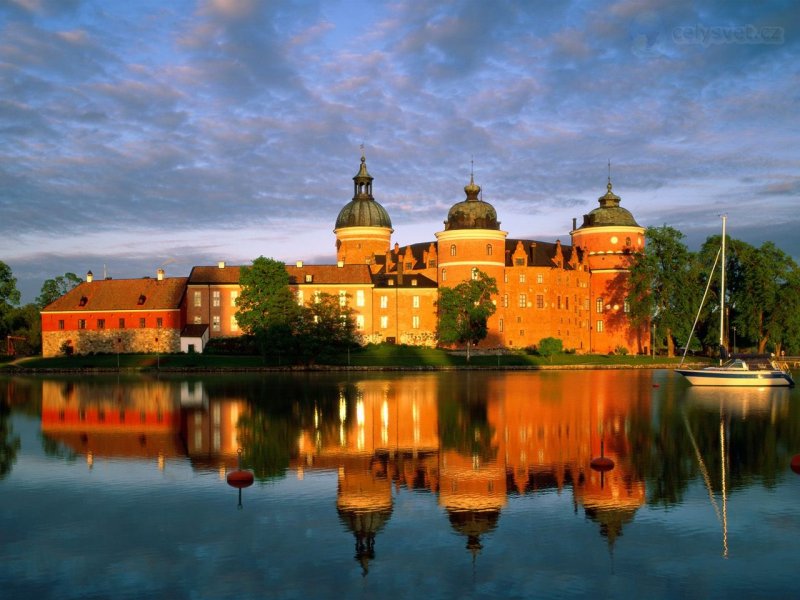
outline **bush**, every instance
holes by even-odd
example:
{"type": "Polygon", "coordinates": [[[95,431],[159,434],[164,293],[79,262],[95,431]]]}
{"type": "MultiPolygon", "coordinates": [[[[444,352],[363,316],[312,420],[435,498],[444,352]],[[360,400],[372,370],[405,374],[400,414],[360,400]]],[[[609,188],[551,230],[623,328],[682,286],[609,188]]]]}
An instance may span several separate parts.
{"type": "Polygon", "coordinates": [[[563,342],[559,338],[547,337],[540,340],[537,351],[539,355],[546,358],[551,358],[554,354],[559,354],[563,352],[563,342]]]}
{"type": "Polygon", "coordinates": [[[625,346],[619,345],[614,349],[614,354],[624,356],[628,354],[628,350],[625,346]]]}

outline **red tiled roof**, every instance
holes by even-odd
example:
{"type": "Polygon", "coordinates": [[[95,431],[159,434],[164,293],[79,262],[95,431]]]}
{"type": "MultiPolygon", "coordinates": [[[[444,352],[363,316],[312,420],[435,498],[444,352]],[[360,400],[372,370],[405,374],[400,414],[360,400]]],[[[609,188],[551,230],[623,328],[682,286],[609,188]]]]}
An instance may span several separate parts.
{"type": "Polygon", "coordinates": [[[189,284],[239,284],[241,266],[226,266],[221,268],[218,266],[194,266],[189,276],[189,284]]]}
{"type": "Polygon", "coordinates": [[[369,266],[365,264],[346,264],[341,267],[334,265],[305,265],[301,267],[287,265],[286,268],[292,285],[306,283],[306,275],[312,275],[312,284],[372,284],[372,279],[369,266]]]}
{"type": "Polygon", "coordinates": [[[185,276],[160,280],[147,278],[137,279],[108,279],[82,283],[44,308],[42,312],[84,311],[88,312],[118,310],[159,310],[179,308],[187,281],[185,276]]]}

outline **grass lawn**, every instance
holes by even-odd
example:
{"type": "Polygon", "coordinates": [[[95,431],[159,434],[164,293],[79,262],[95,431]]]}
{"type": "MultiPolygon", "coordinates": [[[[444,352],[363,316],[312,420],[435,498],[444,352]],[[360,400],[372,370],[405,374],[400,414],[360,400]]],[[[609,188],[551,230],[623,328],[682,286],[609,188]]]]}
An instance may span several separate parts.
{"type": "MultiPolygon", "coordinates": [[[[463,353],[451,353],[443,350],[399,345],[380,344],[338,353],[329,357],[320,357],[319,366],[348,367],[431,368],[462,367],[467,366],[488,368],[495,367],[546,367],[553,366],[644,367],[674,365],[680,363],[680,357],[670,358],[659,356],[654,359],[648,356],[594,355],[559,354],[549,358],[521,353],[474,354],[468,364],[463,353]]],[[[286,367],[286,357],[235,356],[202,354],[111,354],[101,355],[42,358],[34,357],[19,359],[12,363],[0,361],[0,371],[10,367],[26,369],[77,370],[90,369],[113,370],[119,368],[125,370],[226,370],[286,367]]],[[[692,359],[696,362],[702,362],[707,359],[692,359]]]]}

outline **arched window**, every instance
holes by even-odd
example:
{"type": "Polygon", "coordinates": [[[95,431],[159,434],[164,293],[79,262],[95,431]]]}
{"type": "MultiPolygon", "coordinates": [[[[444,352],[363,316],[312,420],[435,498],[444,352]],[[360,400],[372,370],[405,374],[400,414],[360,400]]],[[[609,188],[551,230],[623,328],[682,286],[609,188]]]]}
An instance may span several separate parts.
{"type": "Polygon", "coordinates": [[[446,281],[447,279],[447,273],[446,269],[443,268],[441,272],[441,279],[442,281],[446,281]]]}
{"type": "Polygon", "coordinates": [[[456,245],[454,244],[453,243],[450,247],[450,256],[456,256],[456,245]]]}
{"type": "Polygon", "coordinates": [[[596,312],[598,313],[602,313],[603,311],[603,298],[599,296],[596,300],[596,312]]]}
{"type": "Polygon", "coordinates": [[[631,239],[630,237],[626,237],[625,241],[625,245],[628,247],[632,246],[631,245],[631,239]]]}
{"type": "Polygon", "coordinates": [[[493,248],[491,244],[487,244],[486,249],[487,255],[490,256],[491,256],[493,252],[493,248]]]}

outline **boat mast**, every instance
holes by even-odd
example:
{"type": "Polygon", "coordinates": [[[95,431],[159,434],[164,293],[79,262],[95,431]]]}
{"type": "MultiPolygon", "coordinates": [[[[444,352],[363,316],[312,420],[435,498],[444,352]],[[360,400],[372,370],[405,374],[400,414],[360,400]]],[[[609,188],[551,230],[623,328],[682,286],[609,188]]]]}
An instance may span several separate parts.
{"type": "Polygon", "coordinates": [[[726,290],[725,285],[726,259],[726,255],[725,251],[726,247],[726,223],[727,215],[722,215],[722,233],[721,256],[721,281],[720,304],[720,336],[719,340],[720,352],[720,365],[723,361],[724,335],[725,296],[726,290]]]}

